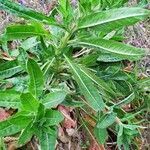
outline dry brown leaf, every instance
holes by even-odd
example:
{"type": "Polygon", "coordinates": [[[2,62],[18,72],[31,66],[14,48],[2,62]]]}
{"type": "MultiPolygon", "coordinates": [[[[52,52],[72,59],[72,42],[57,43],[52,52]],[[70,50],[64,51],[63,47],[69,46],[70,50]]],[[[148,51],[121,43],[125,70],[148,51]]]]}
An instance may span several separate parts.
{"type": "Polygon", "coordinates": [[[68,143],[69,141],[69,139],[65,134],[62,127],[60,126],[59,125],[58,132],[58,136],[60,141],[64,143],[68,143]]]}
{"type": "Polygon", "coordinates": [[[94,119],[92,119],[89,115],[85,114],[84,113],[83,117],[85,121],[89,123],[92,127],[95,127],[96,123],[94,119]]]}
{"type": "Polygon", "coordinates": [[[77,126],[77,122],[71,118],[70,114],[72,110],[72,109],[69,108],[64,106],[59,105],[58,108],[58,110],[62,113],[65,118],[63,123],[63,127],[67,129],[74,128],[77,126]]]}
{"type": "Polygon", "coordinates": [[[133,69],[133,64],[132,63],[128,63],[127,65],[128,66],[124,68],[123,71],[127,72],[131,72],[133,69]]]}
{"type": "Polygon", "coordinates": [[[0,108],[0,121],[3,121],[7,119],[10,115],[5,109],[0,108]]]}

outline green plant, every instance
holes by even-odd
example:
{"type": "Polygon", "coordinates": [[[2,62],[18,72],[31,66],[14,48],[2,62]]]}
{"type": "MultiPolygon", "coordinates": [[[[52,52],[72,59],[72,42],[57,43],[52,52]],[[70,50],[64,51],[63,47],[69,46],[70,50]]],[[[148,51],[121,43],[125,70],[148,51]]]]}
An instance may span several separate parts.
{"type": "Polygon", "coordinates": [[[57,126],[63,120],[63,116],[57,109],[57,105],[68,105],[75,108],[76,111],[79,111],[79,118],[87,130],[90,124],[82,115],[83,111],[93,118],[96,123],[93,133],[96,139],[99,144],[105,144],[108,136],[107,131],[111,129],[117,137],[117,144],[120,150],[122,146],[127,150],[131,144],[136,145],[135,137],[140,135],[138,128],[143,128],[137,122],[136,116],[142,112],[135,109],[131,114],[126,112],[122,106],[126,106],[130,103],[134,103],[136,107],[142,107],[146,108],[148,103],[144,102],[149,98],[144,94],[143,87],[145,81],[141,80],[137,77],[137,73],[136,66],[131,72],[124,71],[125,65],[125,60],[136,61],[145,55],[144,50],[127,45],[122,44],[124,27],[132,25],[148,16],[150,12],[144,9],[135,7],[131,8],[126,7],[116,8],[123,5],[126,1],[112,1],[108,2],[96,0],[87,1],[80,0],[76,6],[72,6],[68,0],[59,1],[57,7],[52,10],[50,16],[46,16],[30,9],[7,0],[0,0],[0,8],[4,9],[28,20],[23,24],[15,24],[7,27],[0,40],[3,51],[1,51],[0,70],[0,106],[17,110],[17,112],[5,121],[0,122],[0,137],[19,134],[18,146],[25,145],[34,135],[38,138],[42,150],[47,150],[54,149],[57,136],[57,126]],[[8,49],[8,42],[14,40],[20,40],[20,45],[16,48],[14,53],[8,49]],[[3,54],[5,51],[8,60],[7,62],[3,54]],[[44,24],[49,25],[44,28],[44,24]],[[90,108],[91,112],[87,112],[90,108]]]}

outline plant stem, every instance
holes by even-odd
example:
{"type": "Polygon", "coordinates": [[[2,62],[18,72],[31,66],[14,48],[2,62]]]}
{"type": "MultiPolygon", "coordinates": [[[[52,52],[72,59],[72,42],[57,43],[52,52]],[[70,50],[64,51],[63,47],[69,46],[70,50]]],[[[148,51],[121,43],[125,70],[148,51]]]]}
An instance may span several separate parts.
{"type": "Polygon", "coordinates": [[[61,42],[57,50],[56,56],[58,53],[58,55],[61,54],[61,56],[64,52],[63,49],[68,46],[67,45],[68,42],[75,30],[75,26],[73,26],[70,32],[66,32],[64,37],[61,42]]]}

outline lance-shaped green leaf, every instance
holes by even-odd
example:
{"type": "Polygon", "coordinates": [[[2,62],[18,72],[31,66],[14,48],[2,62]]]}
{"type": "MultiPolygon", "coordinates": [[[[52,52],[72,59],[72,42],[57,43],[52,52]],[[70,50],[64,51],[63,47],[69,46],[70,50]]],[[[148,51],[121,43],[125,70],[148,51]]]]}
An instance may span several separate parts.
{"type": "MultiPolygon", "coordinates": [[[[44,114],[45,116],[45,110],[44,106],[40,103],[38,109],[38,111],[35,117],[34,116],[34,120],[31,121],[25,129],[24,127],[24,129],[21,133],[19,137],[18,143],[19,145],[23,145],[27,143],[32,137],[32,136],[36,134],[38,126],[41,126],[39,125],[42,121],[43,119],[45,122],[44,114]]],[[[32,101],[34,101],[33,103],[35,103],[35,100],[33,98],[32,96],[32,100],[33,99],[31,102],[32,104],[32,101]]],[[[38,107],[34,108],[37,109],[37,108],[38,107]]]]}
{"type": "Polygon", "coordinates": [[[121,61],[127,58],[120,58],[115,55],[116,54],[108,53],[101,53],[97,59],[97,61],[106,62],[116,62],[121,61]]]}
{"type": "Polygon", "coordinates": [[[95,127],[94,129],[94,133],[97,140],[100,144],[105,144],[106,141],[108,137],[107,129],[105,128],[99,128],[95,127]]]}
{"type": "Polygon", "coordinates": [[[123,136],[122,138],[123,135],[123,132],[124,128],[122,124],[118,126],[118,130],[117,139],[117,144],[119,149],[121,149],[122,141],[123,136]]]}
{"type": "Polygon", "coordinates": [[[62,102],[63,102],[67,94],[65,91],[55,91],[57,92],[53,92],[46,95],[45,96],[42,100],[43,105],[47,108],[50,108],[55,107],[62,102]]]}
{"type": "Polygon", "coordinates": [[[60,104],[66,106],[67,107],[78,108],[79,106],[79,108],[84,106],[86,104],[82,101],[77,101],[70,98],[67,98],[69,99],[64,101],[60,104]]]}
{"type": "Polygon", "coordinates": [[[101,96],[95,86],[94,86],[92,81],[86,76],[83,73],[79,68],[79,67],[74,64],[65,56],[66,60],[67,61],[69,65],[72,70],[74,77],[76,81],[77,82],[82,94],[83,94],[89,106],[93,108],[95,111],[99,111],[104,109],[105,105],[103,101],[101,96]]]}
{"type": "Polygon", "coordinates": [[[29,123],[26,127],[21,133],[19,137],[18,143],[19,145],[23,145],[30,141],[30,140],[32,137],[34,133],[34,129],[32,128],[33,122],[32,122],[30,123],[29,123]]]}
{"type": "Polygon", "coordinates": [[[43,104],[41,103],[40,102],[38,109],[38,111],[36,115],[35,122],[39,122],[40,120],[44,118],[46,110],[43,104]]]}
{"type": "Polygon", "coordinates": [[[40,144],[40,149],[43,150],[55,150],[56,141],[57,137],[57,132],[52,134],[53,133],[49,132],[48,128],[47,131],[43,130],[40,130],[38,136],[40,144]]]}
{"type": "Polygon", "coordinates": [[[49,126],[58,125],[64,118],[62,114],[58,111],[54,110],[46,110],[45,116],[46,122],[45,127],[46,125],[49,126]]]}
{"type": "Polygon", "coordinates": [[[4,34],[2,35],[2,39],[8,41],[14,40],[17,39],[23,39],[34,36],[44,36],[48,35],[48,32],[43,28],[41,24],[37,23],[33,22],[35,23],[24,25],[12,25],[7,27],[4,34]]]}
{"type": "Polygon", "coordinates": [[[18,92],[10,90],[5,90],[7,91],[0,91],[0,106],[3,107],[10,108],[19,109],[21,106],[20,95],[22,95],[18,92]]]}
{"type": "Polygon", "coordinates": [[[23,129],[18,126],[14,125],[10,123],[8,122],[10,121],[5,120],[7,121],[0,122],[0,137],[8,136],[13,134],[17,133],[23,129]]]}
{"type": "Polygon", "coordinates": [[[36,98],[39,97],[42,93],[44,85],[44,81],[43,74],[39,66],[38,65],[33,59],[29,59],[27,63],[27,67],[30,78],[29,90],[36,98]]]}
{"type": "Polygon", "coordinates": [[[21,49],[22,47],[25,51],[30,49],[37,45],[37,44],[41,42],[37,41],[37,37],[32,37],[30,38],[29,38],[21,43],[21,49]]]}
{"type": "Polygon", "coordinates": [[[81,70],[84,75],[85,73],[85,77],[86,76],[90,79],[102,89],[114,95],[115,93],[108,85],[105,81],[101,79],[89,70],[85,67],[81,66],[80,65],[80,70],[81,70]]]}
{"type": "Polygon", "coordinates": [[[135,94],[133,93],[131,94],[127,97],[121,101],[114,105],[113,106],[113,107],[118,108],[119,108],[124,105],[129,103],[134,100],[135,96],[135,94]]]}
{"type": "Polygon", "coordinates": [[[23,116],[14,116],[9,119],[1,122],[0,123],[0,137],[2,137],[12,135],[19,132],[28,125],[31,120],[29,117],[23,116]]]}
{"type": "Polygon", "coordinates": [[[38,110],[39,105],[39,101],[34,98],[30,93],[23,93],[20,98],[21,98],[22,110],[31,112],[36,113],[38,110]]]}
{"type": "Polygon", "coordinates": [[[14,61],[10,61],[3,63],[0,64],[0,79],[8,78],[14,75],[22,70],[21,66],[19,66],[16,60],[12,60],[14,61]]]}
{"type": "Polygon", "coordinates": [[[117,114],[112,112],[107,114],[106,114],[100,118],[100,119],[97,123],[97,127],[103,129],[101,128],[106,128],[113,124],[115,121],[117,115],[115,115],[117,114]]]}
{"type": "Polygon", "coordinates": [[[34,11],[31,9],[24,7],[26,6],[20,5],[18,4],[9,0],[0,0],[0,8],[3,9],[4,9],[9,12],[14,13],[14,14],[20,16],[18,17],[22,17],[26,19],[31,19],[37,21],[38,21],[51,25],[56,25],[56,22],[54,21],[55,20],[38,12],[34,11]]]}
{"type": "Polygon", "coordinates": [[[140,8],[135,8],[137,7],[132,8],[128,8],[126,7],[124,8],[112,9],[95,13],[93,13],[82,18],[80,18],[78,25],[78,27],[79,29],[91,27],[95,27],[97,29],[101,31],[106,31],[108,32],[113,30],[119,28],[126,26],[131,25],[139,21],[149,14],[150,14],[150,11],[140,8]]]}
{"type": "Polygon", "coordinates": [[[108,40],[97,38],[90,38],[86,39],[82,39],[78,41],[76,41],[70,42],[71,45],[80,46],[84,47],[91,48],[105,52],[113,53],[114,56],[114,54],[118,57],[131,60],[137,60],[141,58],[144,54],[144,50],[139,48],[136,48],[132,46],[123,44],[119,42],[108,40]]]}

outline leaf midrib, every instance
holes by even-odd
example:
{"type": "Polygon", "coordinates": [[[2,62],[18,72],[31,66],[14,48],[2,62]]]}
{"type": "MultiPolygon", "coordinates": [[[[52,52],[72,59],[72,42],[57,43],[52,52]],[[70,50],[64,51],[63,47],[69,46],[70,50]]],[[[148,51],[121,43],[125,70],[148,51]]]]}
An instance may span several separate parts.
{"type": "Polygon", "coordinates": [[[128,15],[124,16],[121,18],[118,17],[114,19],[110,19],[103,21],[102,21],[88,25],[85,25],[80,27],[80,26],[79,24],[79,29],[83,28],[96,26],[105,24],[106,23],[110,23],[114,21],[119,21],[123,19],[131,18],[132,17],[137,17],[145,15],[143,14],[145,13],[141,13],[137,15],[136,16],[132,14],[133,15],[128,15]]]}
{"type": "Polygon", "coordinates": [[[14,32],[12,33],[6,33],[6,35],[21,34],[28,34],[41,35],[48,35],[45,33],[37,32],[39,33],[33,32],[14,32]]]}
{"type": "MultiPolygon", "coordinates": [[[[79,42],[77,43],[82,45],[83,43],[83,45],[92,46],[96,48],[104,49],[104,50],[114,53],[118,54],[132,56],[130,55],[135,56],[140,56],[143,54],[137,54],[129,53],[125,52],[127,53],[123,53],[119,51],[119,53],[117,53],[117,52],[102,46],[90,43],[83,42],[79,42]]],[[[109,42],[109,41],[108,40],[108,42],[109,42]]]]}
{"type": "Polygon", "coordinates": [[[81,71],[94,82],[102,88],[109,92],[109,89],[107,89],[101,85],[94,79],[89,75],[88,76],[87,72],[85,72],[81,67],[80,69],[81,71]]]}
{"type": "MultiPolygon", "coordinates": [[[[90,92],[89,90],[84,83],[80,77],[80,76],[77,72],[75,68],[74,70],[74,68],[66,56],[65,57],[70,65],[71,67],[74,71],[83,85],[86,89],[88,93],[89,93],[92,98],[93,100],[94,98],[94,100],[101,109],[101,105],[100,107],[98,103],[96,100],[90,92]]],[[[94,108],[93,108],[94,110],[96,109],[94,108]]]]}
{"type": "Polygon", "coordinates": [[[5,72],[13,70],[15,70],[19,69],[17,70],[22,69],[20,66],[16,66],[16,67],[9,68],[4,70],[0,70],[0,74],[4,73],[5,72]]]}

